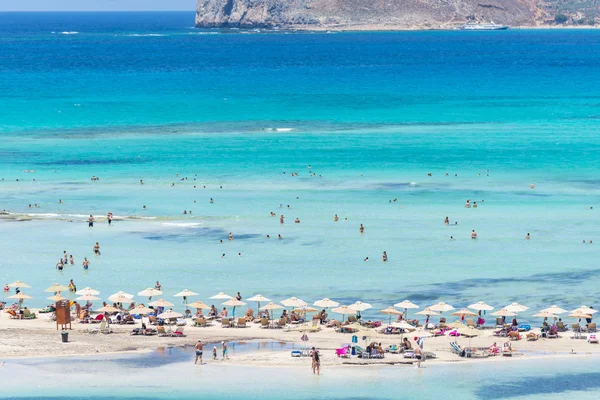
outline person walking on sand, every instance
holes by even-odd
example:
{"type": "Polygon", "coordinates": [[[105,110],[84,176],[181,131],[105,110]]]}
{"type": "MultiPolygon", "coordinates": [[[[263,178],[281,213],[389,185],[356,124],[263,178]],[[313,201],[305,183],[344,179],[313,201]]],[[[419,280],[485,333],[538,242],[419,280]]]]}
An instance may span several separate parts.
{"type": "Polygon", "coordinates": [[[228,350],[227,345],[224,340],[221,342],[222,346],[222,359],[225,360],[225,359],[229,360],[228,354],[228,350]]]}
{"type": "Polygon", "coordinates": [[[194,364],[197,364],[198,360],[200,360],[200,365],[204,364],[203,363],[202,356],[203,358],[203,344],[201,340],[199,339],[195,347],[195,353],[196,355],[194,364]]]}
{"type": "Polygon", "coordinates": [[[313,374],[317,374],[320,375],[320,356],[319,352],[314,348],[316,347],[312,347],[311,356],[312,362],[312,366],[313,374]]]}

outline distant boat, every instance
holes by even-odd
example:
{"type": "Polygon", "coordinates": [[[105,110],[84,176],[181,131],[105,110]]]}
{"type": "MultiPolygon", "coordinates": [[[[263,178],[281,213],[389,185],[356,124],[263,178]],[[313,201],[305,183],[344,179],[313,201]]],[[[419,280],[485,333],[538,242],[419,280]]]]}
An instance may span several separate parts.
{"type": "Polygon", "coordinates": [[[469,22],[465,24],[460,27],[461,30],[504,30],[508,29],[508,25],[501,25],[497,24],[492,21],[489,23],[469,22]]]}

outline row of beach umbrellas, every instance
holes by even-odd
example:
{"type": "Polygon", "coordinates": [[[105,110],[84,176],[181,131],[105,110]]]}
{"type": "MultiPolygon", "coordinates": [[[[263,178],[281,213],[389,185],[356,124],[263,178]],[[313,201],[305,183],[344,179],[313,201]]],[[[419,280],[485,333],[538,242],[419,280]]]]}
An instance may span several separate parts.
{"type": "MultiPolygon", "coordinates": [[[[246,300],[256,302],[260,310],[271,311],[290,307],[299,312],[317,312],[318,310],[299,298],[293,297],[284,300],[279,304],[273,302],[268,298],[258,293],[246,300]],[[261,307],[260,303],[268,303],[261,307]]],[[[328,298],[324,298],[313,303],[314,306],[324,309],[328,309],[343,316],[356,314],[372,308],[371,304],[358,301],[350,305],[341,305],[337,302],[328,298]]],[[[570,312],[555,305],[551,305],[532,316],[536,317],[557,319],[561,314],[567,313],[570,318],[590,318],[598,311],[588,306],[581,306],[570,312]]],[[[451,315],[463,318],[468,317],[475,317],[480,315],[473,311],[482,312],[492,311],[496,308],[481,301],[451,313],[451,315]]],[[[407,315],[409,309],[421,308],[408,300],[404,300],[379,312],[389,316],[391,325],[392,316],[407,315]]],[[[529,308],[518,303],[512,303],[490,314],[499,317],[512,317],[528,310],[529,308]]],[[[446,303],[440,302],[415,313],[417,315],[423,315],[428,317],[445,313],[455,310],[453,306],[446,303]]],[[[174,295],[174,297],[184,297],[187,307],[203,309],[210,309],[211,307],[201,301],[187,303],[187,298],[195,296],[199,294],[187,289],[174,295]]],[[[76,291],[77,301],[98,301],[100,292],[89,287],[76,291]]],[[[222,305],[235,307],[248,304],[222,292],[209,298],[215,300],[225,300],[222,305]]],[[[47,299],[55,301],[66,300],[60,293],[70,289],[63,285],[55,284],[44,290],[55,294],[47,299]]],[[[115,303],[133,302],[134,295],[120,291],[109,296],[108,300],[115,303]]],[[[154,288],[148,288],[139,292],[137,296],[150,297],[159,296],[163,294],[161,290],[154,288]]],[[[148,304],[155,307],[170,307],[174,304],[161,298],[148,304]]],[[[33,298],[22,291],[7,298],[22,300],[33,298]]],[[[30,288],[29,284],[19,281],[8,284],[9,287],[22,288],[30,288]]],[[[140,314],[146,314],[154,310],[141,306],[134,309],[140,314]]],[[[97,310],[110,312],[119,311],[116,307],[108,306],[97,310]]],[[[169,312],[181,317],[181,314],[170,311],[169,312]]]]}

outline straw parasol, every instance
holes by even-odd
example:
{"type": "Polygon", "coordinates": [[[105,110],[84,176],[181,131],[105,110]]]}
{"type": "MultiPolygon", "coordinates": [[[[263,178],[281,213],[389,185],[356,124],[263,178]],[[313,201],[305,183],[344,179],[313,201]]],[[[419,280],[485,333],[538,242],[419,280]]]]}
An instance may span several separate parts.
{"type": "Polygon", "coordinates": [[[260,294],[258,294],[246,299],[249,301],[257,302],[257,308],[260,308],[260,303],[263,302],[270,302],[271,300],[267,298],[260,294]]]}
{"type": "Polygon", "coordinates": [[[57,302],[61,300],[66,300],[66,298],[65,298],[59,294],[46,298],[55,302],[57,302]]]}
{"type": "Polygon", "coordinates": [[[242,306],[248,304],[234,298],[231,299],[223,303],[222,304],[222,305],[229,306],[233,306],[232,315],[234,318],[235,316],[235,310],[237,306],[242,306]]]}
{"type": "Polygon", "coordinates": [[[555,305],[553,305],[545,309],[541,310],[541,312],[547,312],[553,314],[562,314],[567,312],[567,310],[565,310],[555,305]]]}
{"type": "Polygon", "coordinates": [[[542,311],[536,314],[533,314],[534,317],[548,318],[552,318],[556,319],[557,317],[558,316],[554,314],[547,311],[542,311]]]}
{"type": "Polygon", "coordinates": [[[150,298],[154,296],[159,296],[163,294],[164,293],[160,290],[153,288],[148,288],[144,290],[143,290],[138,293],[139,296],[146,296],[150,298]]]}
{"type": "Polygon", "coordinates": [[[348,306],[349,309],[354,310],[354,311],[359,313],[368,309],[370,309],[372,308],[371,304],[365,303],[358,301],[348,306]]]}
{"type": "Polygon", "coordinates": [[[8,297],[10,299],[19,299],[17,300],[31,299],[32,297],[22,292],[8,297]]]}
{"type": "Polygon", "coordinates": [[[472,309],[478,311],[490,311],[494,309],[494,307],[487,304],[482,301],[480,301],[478,302],[470,305],[466,308],[472,309]]]}
{"type": "Polygon", "coordinates": [[[298,307],[307,306],[307,303],[302,300],[295,297],[291,297],[287,299],[286,299],[281,302],[282,305],[286,307],[298,307]]]}
{"type": "Polygon", "coordinates": [[[439,315],[439,313],[437,311],[433,310],[429,307],[421,311],[415,313],[415,314],[420,315],[424,315],[427,317],[426,320],[425,324],[426,326],[429,321],[429,316],[434,315],[439,315]]]}
{"type": "MultiPolygon", "coordinates": [[[[260,308],[260,309],[268,311],[272,311],[278,309],[280,309],[285,308],[281,305],[277,304],[273,302],[271,302],[266,305],[260,308]]],[[[270,314],[272,320],[272,314],[274,313],[268,313],[270,314]]]]}
{"type": "Polygon", "coordinates": [[[590,307],[583,305],[578,308],[570,312],[573,313],[577,311],[580,311],[586,314],[593,314],[597,312],[598,311],[590,307]]]}
{"type": "Polygon", "coordinates": [[[464,308],[460,310],[452,313],[451,315],[454,316],[460,316],[462,321],[466,317],[474,317],[479,315],[465,308],[464,308]]]}
{"type": "Polygon", "coordinates": [[[100,292],[96,290],[89,287],[86,287],[86,288],[79,290],[75,293],[77,295],[84,296],[86,295],[95,296],[100,294],[100,292]]]}
{"type": "Polygon", "coordinates": [[[139,315],[140,317],[140,321],[143,325],[143,316],[144,316],[151,313],[156,311],[152,309],[145,306],[141,304],[129,311],[130,314],[135,315],[139,315]]]}
{"type": "Polygon", "coordinates": [[[293,311],[301,313],[309,313],[318,312],[319,310],[313,307],[306,305],[304,306],[298,307],[292,310],[293,311]]]}
{"type": "Polygon", "coordinates": [[[169,310],[165,312],[158,315],[156,316],[163,319],[166,319],[179,318],[183,316],[181,313],[176,312],[172,310],[169,310]]]}
{"type": "Polygon", "coordinates": [[[440,312],[441,313],[449,311],[454,310],[454,307],[446,303],[442,302],[441,302],[439,303],[438,303],[429,307],[431,310],[440,312]]]}
{"type": "Polygon", "coordinates": [[[174,295],[174,297],[183,297],[184,302],[186,305],[186,309],[187,307],[187,298],[189,297],[198,295],[198,293],[193,292],[187,289],[184,289],[184,290],[174,295]]]}
{"type": "Polygon", "coordinates": [[[45,292],[55,293],[59,293],[63,291],[68,290],[69,288],[63,285],[61,285],[56,283],[54,284],[45,290],[45,292]]]}
{"type": "Polygon", "coordinates": [[[513,311],[517,313],[522,312],[523,312],[529,309],[529,307],[527,307],[515,302],[510,304],[503,308],[509,311],[513,311]]]}
{"type": "Polygon", "coordinates": [[[391,325],[392,314],[393,315],[402,315],[404,314],[400,311],[390,306],[390,307],[387,308],[383,310],[379,310],[381,311],[379,312],[384,314],[389,315],[389,324],[391,325]]]}
{"type": "Polygon", "coordinates": [[[6,286],[12,287],[19,288],[31,288],[31,286],[19,280],[16,281],[11,283],[6,286]]]}
{"type": "Polygon", "coordinates": [[[95,311],[103,312],[107,312],[109,313],[122,311],[117,308],[109,305],[107,306],[105,306],[98,309],[95,311]]]}
{"type": "Polygon", "coordinates": [[[335,307],[339,306],[339,303],[328,298],[325,298],[314,302],[313,305],[317,306],[318,307],[326,308],[335,307]]]}
{"type": "Polygon", "coordinates": [[[75,299],[78,301],[94,301],[101,300],[100,298],[93,295],[92,295],[86,294],[88,295],[83,295],[75,299]]]}
{"type": "Polygon", "coordinates": [[[342,314],[342,322],[344,319],[345,315],[350,315],[355,313],[355,311],[350,309],[348,306],[342,305],[342,306],[335,308],[334,307],[331,311],[335,313],[339,313],[342,314]]]}
{"type": "Polygon", "coordinates": [[[160,299],[155,301],[151,303],[148,304],[155,307],[169,307],[174,305],[174,304],[164,300],[162,298],[160,299]]]}
{"type": "Polygon", "coordinates": [[[219,292],[218,294],[211,297],[209,298],[212,299],[233,299],[233,297],[226,294],[222,292],[219,292]]]}
{"type": "Polygon", "coordinates": [[[211,307],[201,301],[197,301],[192,303],[187,304],[188,307],[199,309],[210,309],[211,307]]]}
{"type": "Polygon", "coordinates": [[[502,309],[493,313],[490,314],[494,316],[507,317],[512,316],[516,316],[518,312],[516,311],[512,311],[506,308],[502,308],[502,309]]]}
{"type": "Polygon", "coordinates": [[[592,318],[592,316],[591,314],[587,314],[579,310],[572,310],[574,311],[569,314],[568,313],[568,317],[575,318],[592,318]]]}
{"type": "Polygon", "coordinates": [[[118,302],[122,303],[125,302],[129,302],[134,296],[134,295],[121,291],[120,291],[108,297],[108,300],[114,302],[118,302]]]}
{"type": "Polygon", "coordinates": [[[413,303],[408,300],[404,300],[404,301],[394,304],[394,307],[400,308],[404,309],[405,318],[405,320],[408,315],[408,309],[414,309],[419,308],[419,306],[413,303]]]}
{"type": "Polygon", "coordinates": [[[399,321],[401,322],[395,322],[390,325],[393,327],[400,328],[409,331],[415,331],[416,329],[417,328],[412,325],[411,325],[404,321],[399,321]]]}

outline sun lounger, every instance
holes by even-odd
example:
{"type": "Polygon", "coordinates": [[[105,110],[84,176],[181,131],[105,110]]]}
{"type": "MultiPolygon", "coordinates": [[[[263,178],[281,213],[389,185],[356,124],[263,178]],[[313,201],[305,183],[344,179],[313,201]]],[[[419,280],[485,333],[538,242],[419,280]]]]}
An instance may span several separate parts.
{"type": "Polygon", "coordinates": [[[269,328],[269,322],[267,318],[264,317],[260,319],[261,328],[269,328]]]}
{"type": "Polygon", "coordinates": [[[284,328],[287,324],[287,319],[285,317],[281,317],[283,318],[280,318],[276,327],[279,328],[284,328]]]}
{"type": "Polygon", "coordinates": [[[239,328],[245,328],[247,327],[246,323],[246,319],[244,318],[238,318],[238,321],[236,327],[239,328]]]}
{"type": "Polygon", "coordinates": [[[566,332],[568,329],[562,321],[558,321],[556,324],[557,328],[559,332],[566,332]]]}
{"type": "Polygon", "coordinates": [[[231,327],[230,319],[224,318],[221,320],[221,324],[222,328],[227,328],[231,327]]]}
{"type": "Polygon", "coordinates": [[[207,325],[207,323],[205,319],[203,318],[197,318],[195,322],[195,325],[199,327],[206,327],[207,325]]]}
{"type": "Polygon", "coordinates": [[[158,326],[157,328],[158,336],[161,337],[165,337],[170,336],[170,334],[166,332],[165,327],[163,326],[158,326]]]}
{"type": "Polygon", "coordinates": [[[467,319],[466,322],[466,326],[469,327],[475,328],[475,324],[473,319],[467,319]]]}
{"type": "Polygon", "coordinates": [[[596,323],[588,323],[587,326],[587,331],[591,333],[597,332],[596,323]]]}
{"type": "Polygon", "coordinates": [[[183,327],[179,327],[173,332],[172,332],[170,336],[175,337],[186,337],[186,335],[184,333],[184,329],[183,327]]]}
{"type": "Polygon", "coordinates": [[[521,338],[521,336],[519,332],[517,331],[512,331],[508,333],[508,338],[511,340],[520,340],[521,338]]]}
{"type": "Polygon", "coordinates": [[[504,326],[502,322],[502,318],[496,318],[496,321],[495,328],[504,328],[504,326]]]}
{"type": "Polygon", "coordinates": [[[340,358],[348,358],[349,356],[347,347],[344,347],[336,349],[336,355],[340,358]]]}
{"type": "Polygon", "coordinates": [[[530,332],[526,334],[527,341],[534,341],[538,340],[540,335],[537,334],[533,332],[530,332]]]}
{"type": "Polygon", "coordinates": [[[598,344],[599,342],[598,338],[596,333],[589,333],[587,337],[588,344],[589,343],[594,343],[598,344]]]}

